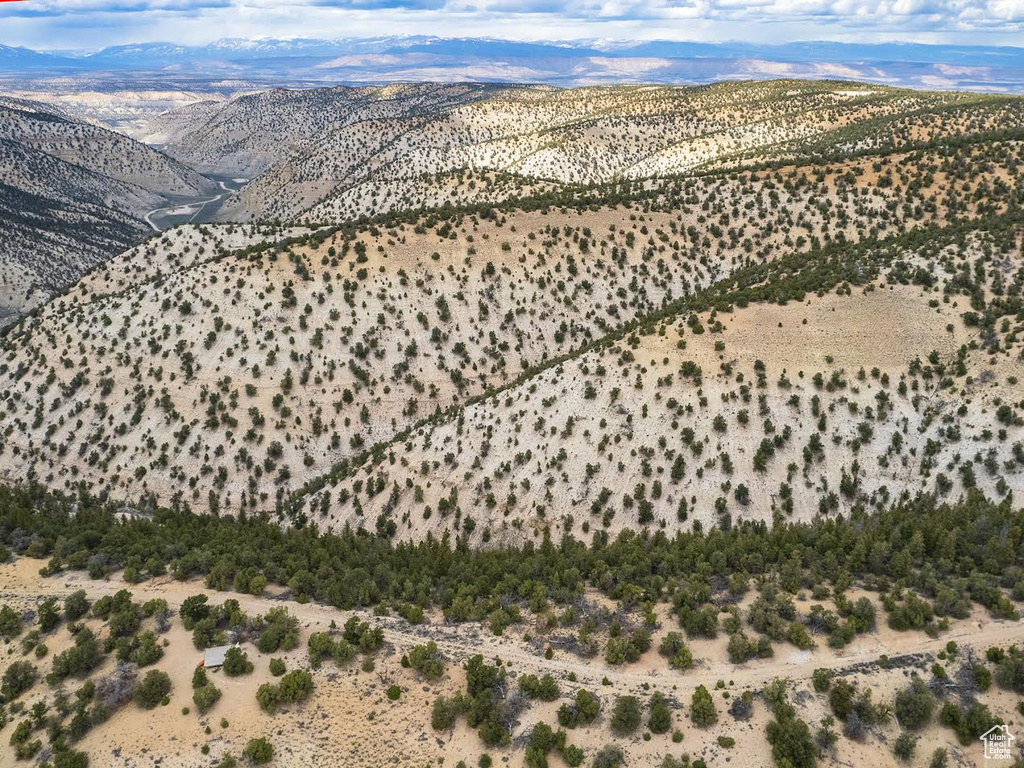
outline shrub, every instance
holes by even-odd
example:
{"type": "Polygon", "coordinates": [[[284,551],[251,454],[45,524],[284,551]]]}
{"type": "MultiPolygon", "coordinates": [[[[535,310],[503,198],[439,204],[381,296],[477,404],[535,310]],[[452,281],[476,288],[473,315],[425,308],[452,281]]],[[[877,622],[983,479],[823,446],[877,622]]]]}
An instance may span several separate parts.
{"type": "Polygon", "coordinates": [[[373,628],[366,622],[361,622],[357,616],[351,616],[344,626],[343,636],[346,641],[365,653],[371,653],[380,648],[384,641],[383,630],[379,627],[373,628]]]}
{"type": "Polygon", "coordinates": [[[57,607],[57,599],[51,597],[39,605],[38,612],[39,629],[44,633],[47,633],[57,628],[61,621],[61,613],[57,607]]]}
{"type": "Polygon", "coordinates": [[[70,621],[74,621],[79,619],[87,614],[90,608],[90,604],[84,590],[78,590],[65,598],[64,605],[64,614],[66,619],[70,621]]]}
{"type": "Polygon", "coordinates": [[[102,653],[94,634],[87,628],[83,628],[75,636],[75,645],[56,656],[53,660],[50,673],[47,677],[47,683],[55,685],[70,676],[84,674],[93,670],[102,660],[102,653]]]}
{"type": "Polygon", "coordinates": [[[817,750],[808,725],[796,716],[796,711],[787,698],[785,681],[778,679],[764,689],[765,698],[775,718],[767,724],[766,733],[767,738],[772,747],[772,755],[776,765],[788,768],[813,768],[816,762],[817,750]]]}
{"type": "Polygon", "coordinates": [[[717,713],[712,696],[704,685],[700,685],[695,691],[691,700],[690,717],[693,723],[699,727],[706,728],[717,722],[717,713]]]}
{"type": "Polygon", "coordinates": [[[26,661],[15,661],[7,668],[0,683],[0,694],[5,702],[11,702],[34,685],[38,677],[38,672],[32,664],[26,661]]]}
{"type": "Polygon", "coordinates": [[[409,666],[416,671],[426,680],[433,681],[440,679],[444,673],[444,667],[443,658],[438,649],[437,643],[430,641],[426,645],[413,646],[408,653],[409,666]]]}
{"type": "Polygon", "coordinates": [[[280,701],[279,696],[279,689],[275,684],[269,683],[264,683],[259,686],[256,695],[260,708],[269,713],[274,713],[280,701]]]}
{"type": "Polygon", "coordinates": [[[313,691],[314,685],[312,675],[304,670],[293,670],[283,676],[277,685],[266,683],[260,686],[257,692],[257,698],[262,708],[269,712],[274,712],[279,703],[294,703],[305,701],[313,691]]]}
{"type": "Polygon", "coordinates": [[[996,682],[1001,688],[1008,689],[1018,694],[1024,694],[1024,652],[1013,646],[998,663],[995,673],[996,682]]]}
{"type": "Polygon", "coordinates": [[[767,738],[772,747],[772,754],[777,766],[792,766],[792,768],[811,768],[815,765],[817,753],[810,730],[806,723],[792,715],[776,712],[776,718],[769,722],[766,730],[767,738]]]}
{"type": "Polygon", "coordinates": [[[895,698],[894,709],[897,720],[905,728],[911,730],[918,730],[925,727],[931,720],[935,705],[935,697],[924,683],[918,677],[907,687],[898,692],[895,698]]]}
{"type": "Polygon", "coordinates": [[[254,670],[254,665],[249,659],[246,653],[236,647],[232,647],[226,652],[224,662],[222,668],[225,674],[230,677],[235,677],[250,673],[254,670]]]}
{"type": "Polygon", "coordinates": [[[843,722],[843,735],[852,740],[860,741],[865,738],[867,731],[867,725],[857,712],[851,711],[843,722]]]}
{"type": "Polygon", "coordinates": [[[568,745],[561,750],[562,758],[570,768],[575,768],[582,765],[585,755],[584,751],[579,747],[575,745],[568,745]]]}
{"type": "Polygon", "coordinates": [[[829,691],[829,704],[832,711],[836,718],[845,721],[852,710],[854,689],[852,684],[844,679],[839,679],[832,684],[829,691]]]}
{"type": "Polygon", "coordinates": [[[179,610],[179,614],[183,621],[186,630],[191,631],[197,622],[208,617],[211,609],[207,604],[208,598],[205,594],[198,594],[189,597],[184,600],[179,610]]]}
{"type": "Polygon", "coordinates": [[[658,648],[659,654],[667,658],[671,667],[678,670],[690,669],[693,665],[693,658],[692,653],[686,645],[682,633],[674,631],[667,633],[658,648]]]}
{"type": "Polygon", "coordinates": [[[939,717],[940,723],[953,729],[962,745],[970,744],[995,725],[1001,724],[1001,720],[993,716],[986,705],[975,702],[964,708],[951,701],[947,701],[940,710],[939,717]]]}
{"type": "Polygon", "coordinates": [[[53,763],[53,768],[88,768],[89,764],[89,759],[87,754],[83,752],[65,748],[55,752],[53,763]]]}
{"type": "Polygon", "coordinates": [[[145,709],[153,709],[167,697],[171,690],[171,681],[167,674],[158,670],[150,670],[136,685],[134,693],[134,699],[138,705],[145,709]]]}
{"type": "Polygon", "coordinates": [[[656,693],[651,697],[650,708],[650,714],[648,723],[648,727],[651,732],[655,734],[664,734],[671,728],[672,718],[671,710],[666,701],[665,697],[660,693],[656,693]]]}
{"type": "Polygon", "coordinates": [[[250,740],[244,750],[243,755],[256,765],[262,765],[268,763],[273,759],[274,749],[271,743],[265,737],[255,738],[250,740]]]}
{"type": "Polygon", "coordinates": [[[619,736],[627,735],[633,732],[639,727],[642,720],[640,702],[636,697],[627,695],[618,697],[613,711],[610,724],[613,733],[619,736]]]}
{"type": "Polygon", "coordinates": [[[559,691],[557,683],[549,673],[540,678],[531,674],[522,676],[519,681],[519,688],[531,699],[537,699],[548,702],[555,701],[559,696],[559,691]]]}
{"type": "Polygon", "coordinates": [[[992,681],[992,675],[988,668],[982,664],[976,663],[971,668],[971,674],[974,681],[980,691],[984,692],[990,688],[992,681]]]}
{"type": "Polygon", "coordinates": [[[453,729],[457,718],[464,710],[465,706],[461,695],[457,694],[452,697],[438,696],[432,707],[431,718],[432,729],[439,731],[447,731],[453,729]]]}
{"type": "Polygon", "coordinates": [[[592,764],[594,768],[622,768],[625,764],[624,754],[620,748],[614,745],[606,745],[596,753],[592,764]]]}
{"type": "Polygon", "coordinates": [[[263,619],[265,626],[256,643],[257,649],[262,653],[272,653],[282,650],[291,650],[297,647],[299,642],[298,619],[290,614],[285,607],[275,607],[267,612],[263,619]]]}
{"type": "Polygon", "coordinates": [[[747,690],[742,696],[734,697],[728,710],[730,715],[735,719],[743,721],[747,720],[753,715],[753,695],[747,690]]]}
{"type": "Polygon", "coordinates": [[[355,656],[355,650],[351,644],[342,637],[336,641],[326,632],[311,634],[308,643],[308,653],[310,662],[314,667],[318,667],[324,658],[331,657],[340,665],[348,663],[355,656]]]}
{"type": "Polygon", "coordinates": [[[210,682],[195,688],[193,692],[193,700],[197,710],[201,714],[205,714],[214,706],[221,696],[221,691],[214,685],[210,682]]]}
{"type": "Polygon", "coordinates": [[[153,632],[145,632],[129,638],[123,638],[118,641],[118,649],[117,656],[119,660],[127,660],[141,667],[152,665],[163,657],[164,651],[153,632]]]}
{"type": "Polygon", "coordinates": [[[286,665],[283,659],[277,658],[270,659],[269,668],[272,675],[276,677],[279,677],[285,673],[286,669],[286,665]]]}
{"type": "Polygon", "coordinates": [[[585,689],[581,689],[577,692],[572,704],[563,704],[558,711],[558,721],[561,726],[571,728],[592,723],[596,718],[600,709],[600,701],[595,695],[585,689]]]}
{"type": "Polygon", "coordinates": [[[0,637],[8,639],[14,638],[21,633],[22,627],[21,616],[12,608],[8,605],[4,605],[0,610],[0,637]]]}
{"type": "Polygon", "coordinates": [[[913,758],[916,749],[917,737],[905,732],[901,732],[894,743],[893,750],[894,755],[900,760],[908,762],[913,758]]]}
{"type": "Polygon", "coordinates": [[[812,677],[813,688],[816,692],[821,693],[827,692],[836,673],[832,670],[823,668],[819,668],[814,670],[812,677]]]}
{"type": "MultiPolygon", "coordinates": [[[[94,698],[100,710],[104,710],[108,713],[118,708],[132,699],[136,687],[137,669],[133,664],[119,661],[114,670],[109,674],[98,680],[93,688],[94,698]]],[[[94,710],[92,719],[96,722],[101,721],[94,710]]],[[[87,683],[79,693],[86,688],[92,683],[87,683]]]]}

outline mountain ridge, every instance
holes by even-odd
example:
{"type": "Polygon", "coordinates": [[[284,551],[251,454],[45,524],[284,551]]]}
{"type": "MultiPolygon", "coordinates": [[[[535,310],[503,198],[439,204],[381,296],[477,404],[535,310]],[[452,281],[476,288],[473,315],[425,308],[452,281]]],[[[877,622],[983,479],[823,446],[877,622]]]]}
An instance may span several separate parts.
{"type": "Polygon", "coordinates": [[[474,37],[388,36],[372,38],[221,39],[202,46],[157,42],[112,46],[96,51],[48,53],[0,45],[0,71],[88,73],[128,70],[180,74],[185,67],[201,64],[211,76],[271,77],[285,83],[308,79],[323,82],[378,83],[397,81],[449,80],[511,80],[559,85],[638,82],[697,83],[785,74],[795,77],[819,78],[831,68],[846,68],[849,77],[870,82],[930,89],[939,88],[1020,91],[1024,70],[1024,48],[1008,46],[969,46],[910,43],[861,44],[813,41],[768,45],[728,42],[586,40],[533,42],[474,37]]]}

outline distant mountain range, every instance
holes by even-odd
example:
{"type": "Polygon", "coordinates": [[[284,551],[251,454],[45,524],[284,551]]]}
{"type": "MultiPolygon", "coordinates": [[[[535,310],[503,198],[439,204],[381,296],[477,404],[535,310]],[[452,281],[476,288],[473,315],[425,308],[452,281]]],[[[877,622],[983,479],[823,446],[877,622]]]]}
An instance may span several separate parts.
{"type": "Polygon", "coordinates": [[[1024,92],[1024,48],[886,43],[876,44],[808,42],[773,45],[657,41],[637,43],[616,41],[524,42],[480,38],[458,39],[413,36],[326,40],[310,39],[225,39],[200,47],[158,42],[116,46],[97,51],[48,53],[0,45],[0,72],[30,75],[131,71],[170,76],[194,75],[271,80],[286,84],[313,82],[381,83],[418,80],[546,83],[554,85],[579,85],[636,82],[669,83],[701,83],[725,79],[836,78],[931,89],[965,89],[1024,92]]]}

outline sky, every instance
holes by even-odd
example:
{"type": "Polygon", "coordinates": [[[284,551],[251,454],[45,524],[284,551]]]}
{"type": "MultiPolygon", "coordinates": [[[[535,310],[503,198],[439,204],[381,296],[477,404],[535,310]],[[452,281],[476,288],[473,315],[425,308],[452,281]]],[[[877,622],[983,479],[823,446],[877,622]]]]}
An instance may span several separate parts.
{"type": "Polygon", "coordinates": [[[829,40],[847,42],[908,42],[974,45],[1024,45],[1024,0],[40,0],[0,3],[0,44],[25,46],[39,50],[95,49],[118,44],[161,41],[195,45],[223,38],[356,37],[403,34],[423,34],[447,37],[494,37],[516,40],[556,40],[579,39],[741,41],[759,43],[780,43],[804,40],[829,40]]]}

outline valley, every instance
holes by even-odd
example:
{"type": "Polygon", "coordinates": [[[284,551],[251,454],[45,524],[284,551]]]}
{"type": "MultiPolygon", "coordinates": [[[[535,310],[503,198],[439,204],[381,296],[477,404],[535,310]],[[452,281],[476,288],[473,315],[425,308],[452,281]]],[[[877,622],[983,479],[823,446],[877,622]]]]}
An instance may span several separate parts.
{"type": "Polygon", "coordinates": [[[37,307],[96,266],[144,237],[149,227],[143,219],[146,212],[175,198],[205,195],[217,186],[208,178],[121,134],[90,122],[82,122],[57,106],[7,97],[0,99],[0,182],[5,192],[0,202],[4,212],[0,232],[7,245],[0,254],[0,314],[13,317],[37,307]]]}
{"type": "Polygon", "coordinates": [[[212,197],[204,197],[200,199],[183,198],[175,201],[172,205],[154,209],[145,214],[143,220],[157,233],[176,226],[197,223],[203,223],[215,218],[226,197],[241,188],[246,179],[220,179],[210,176],[218,184],[219,192],[212,197]]]}

